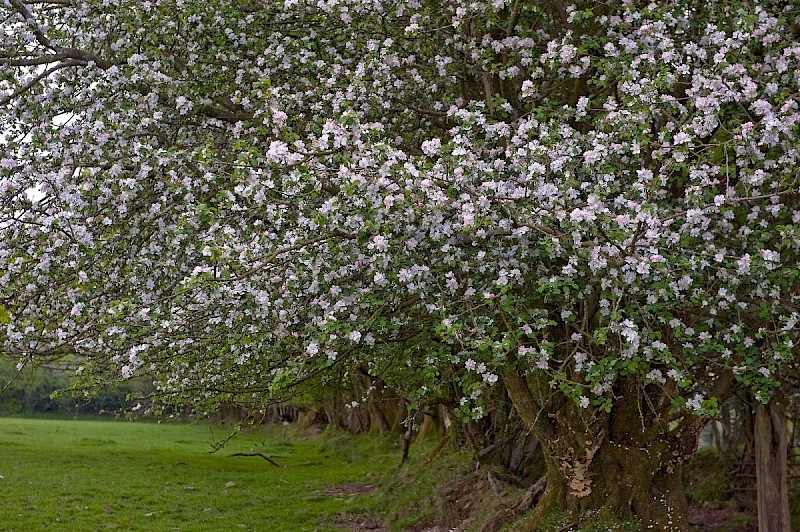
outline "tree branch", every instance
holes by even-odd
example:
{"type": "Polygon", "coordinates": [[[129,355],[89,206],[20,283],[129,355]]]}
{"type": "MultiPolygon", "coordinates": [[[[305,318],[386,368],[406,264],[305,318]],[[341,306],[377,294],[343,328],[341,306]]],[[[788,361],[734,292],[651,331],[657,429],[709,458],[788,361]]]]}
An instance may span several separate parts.
{"type": "Polygon", "coordinates": [[[0,98],[0,106],[4,106],[12,100],[30,90],[32,87],[51,74],[63,68],[76,65],[75,61],[69,61],[54,66],[42,72],[38,75],[30,80],[26,83],[10,94],[4,97],[0,98]]]}
{"type": "Polygon", "coordinates": [[[26,4],[20,0],[9,0],[9,2],[14,9],[21,15],[26,23],[33,32],[39,44],[54,51],[58,51],[58,47],[53,45],[50,41],[26,4]]]}

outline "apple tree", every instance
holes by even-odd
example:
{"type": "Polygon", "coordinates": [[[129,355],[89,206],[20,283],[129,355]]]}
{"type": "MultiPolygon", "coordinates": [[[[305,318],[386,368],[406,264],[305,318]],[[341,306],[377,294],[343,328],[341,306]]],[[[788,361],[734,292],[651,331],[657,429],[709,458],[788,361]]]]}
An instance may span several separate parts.
{"type": "Polygon", "coordinates": [[[343,369],[383,377],[418,403],[438,394],[454,394],[457,415],[465,422],[493,412],[493,390],[502,389],[544,450],[548,482],[530,524],[553,511],[598,512],[666,529],[686,526],[679,466],[694,450],[698,430],[737,387],[747,387],[766,403],[795,368],[800,332],[800,172],[800,9],[789,1],[566,2],[383,0],[188,1],[182,0],[3,0],[0,10],[0,295],[3,350],[23,363],[70,357],[87,382],[152,374],[164,399],[206,410],[223,401],[268,402],[343,369]]]}

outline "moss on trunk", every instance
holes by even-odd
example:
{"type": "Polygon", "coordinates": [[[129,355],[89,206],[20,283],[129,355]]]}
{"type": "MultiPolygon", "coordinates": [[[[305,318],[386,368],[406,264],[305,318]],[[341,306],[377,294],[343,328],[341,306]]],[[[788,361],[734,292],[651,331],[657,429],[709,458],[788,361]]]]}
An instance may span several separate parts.
{"type": "Polygon", "coordinates": [[[544,444],[548,458],[547,487],[534,510],[522,523],[522,530],[540,530],[547,519],[556,514],[568,513],[572,522],[577,523],[590,518],[599,518],[611,523],[636,522],[644,529],[651,527],[656,530],[683,530],[687,528],[686,505],[681,483],[680,466],[670,467],[659,453],[646,450],[628,448],[605,440],[596,449],[573,442],[576,446],[568,445],[563,436],[558,443],[559,452],[544,444]],[[593,455],[589,461],[584,460],[589,454],[593,455]],[[569,450],[580,448],[578,453],[569,450]]]}
{"type": "Polygon", "coordinates": [[[521,529],[540,530],[547,519],[556,514],[566,512],[575,524],[587,519],[600,518],[612,523],[636,522],[642,529],[669,530],[684,530],[688,528],[686,503],[681,480],[681,464],[694,453],[699,431],[705,420],[687,415],[670,423],[643,406],[640,391],[635,382],[622,382],[616,391],[614,410],[609,414],[588,411],[580,408],[570,401],[561,402],[548,414],[535,401],[527,380],[514,371],[503,375],[505,385],[515,406],[531,431],[539,439],[547,466],[547,487],[532,512],[521,525],[521,529]]]}

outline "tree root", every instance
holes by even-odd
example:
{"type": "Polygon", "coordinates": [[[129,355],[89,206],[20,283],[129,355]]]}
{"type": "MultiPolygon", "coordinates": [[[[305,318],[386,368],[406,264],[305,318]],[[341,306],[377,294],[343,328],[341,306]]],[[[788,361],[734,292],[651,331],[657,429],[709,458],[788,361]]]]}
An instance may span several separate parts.
{"type": "Polygon", "coordinates": [[[516,512],[519,514],[525,513],[536,504],[544,491],[547,483],[547,477],[545,475],[535,482],[528,490],[516,508],[516,512]]]}
{"type": "Polygon", "coordinates": [[[494,532],[499,530],[505,525],[525,513],[537,503],[544,491],[546,486],[546,476],[543,476],[527,490],[525,494],[517,505],[513,507],[507,507],[497,512],[488,519],[481,530],[483,532],[494,532]]]}

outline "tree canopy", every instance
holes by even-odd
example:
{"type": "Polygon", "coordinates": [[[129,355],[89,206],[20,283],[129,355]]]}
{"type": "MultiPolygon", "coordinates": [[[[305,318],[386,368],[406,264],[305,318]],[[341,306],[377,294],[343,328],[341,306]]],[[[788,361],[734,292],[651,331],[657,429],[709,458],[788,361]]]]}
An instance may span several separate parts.
{"type": "Polygon", "coordinates": [[[659,450],[659,467],[674,468],[684,438],[738,386],[747,386],[765,403],[779,386],[793,383],[800,327],[800,206],[799,195],[800,11],[792,2],[589,2],[313,0],[153,1],[4,0],[0,25],[0,203],[0,290],[4,351],[22,361],[74,356],[87,379],[152,374],[164,398],[208,408],[222,401],[268,402],[337,368],[356,368],[389,379],[416,400],[455,393],[458,413],[465,421],[491,412],[490,391],[501,386],[551,457],[550,466],[565,478],[568,496],[587,501],[594,453],[608,442],[659,450]],[[561,448],[566,433],[583,443],[561,448]]]}

